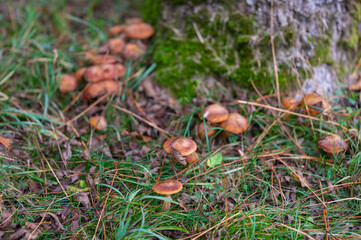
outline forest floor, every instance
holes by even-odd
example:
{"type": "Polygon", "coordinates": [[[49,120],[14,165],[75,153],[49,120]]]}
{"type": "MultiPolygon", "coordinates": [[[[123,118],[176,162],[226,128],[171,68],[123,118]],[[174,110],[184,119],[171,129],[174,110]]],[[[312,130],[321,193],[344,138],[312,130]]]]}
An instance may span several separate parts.
{"type": "Polygon", "coordinates": [[[121,94],[86,101],[80,97],[86,81],[80,82],[76,91],[64,94],[59,93],[59,82],[62,74],[71,73],[84,65],[85,52],[99,49],[108,40],[107,31],[111,26],[123,23],[126,19],[119,19],[119,12],[126,12],[123,18],[138,16],[128,4],[118,3],[113,6],[112,1],[92,1],[88,4],[59,0],[50,5],[45,0],[27,4],[19,0],[0,4],[1,31],[0,36],[0,154],[0,239],[361,239],[361,180],[359,93],[345,89],[337,92],[330,98],[331,112],[311,117],[303,110],[285,111],[282,106],[278,106],[277,95],[263,95],[256,90],[246,90],[236,84],[230,88],[217,81],[215,86],[222,92],[218,99],[196,98],[182,106],[163,88],[153,81],[157,65],[151,59],[151,40],[149,51],[141,60],[125,62],[126,70],[121,94]],[[217,133],[212,137],[199,138],[195,126],[203,121],[197,116],[207,105],[219,101],[231,112],[238,112],[248,119],[249,127],[244,133],[225,137],[220,127],[215,127],[217,133]],[[171,136],[190,136],[197,144],[200,161],[184,167],[163,150],[163,142],[171,136]],[[171,207],[168,211],[163,211],[163,197],[153,191],[152,187],[157,181],[172,178],[183,182],[183,190],[173,196],[171,207]],[[348,148],[336,154],[328,154],[318,147],[318,139],[330,134],[337,134],[345,138],[348,148]],[[106,130],[96,131],[89,123],[90,116],[103,115],[108,124],[106,130]]]}

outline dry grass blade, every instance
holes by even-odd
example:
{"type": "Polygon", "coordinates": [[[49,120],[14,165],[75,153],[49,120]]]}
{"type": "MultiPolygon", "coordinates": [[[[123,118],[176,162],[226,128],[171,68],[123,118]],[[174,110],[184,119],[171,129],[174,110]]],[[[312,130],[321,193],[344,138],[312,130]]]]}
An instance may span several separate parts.
{"type": "Polygon", "coordinates": [[[292,227],[286,225],[282,223],[278,223],[277,225],[285,227],[291,230],[295,231],[300,234],[305,236],[309,239],[312,240],[316,240],[316,239],[312,237],[308,234],[302,231],[292,227]]]}
{"type": "Polygon", "coordinates": [[[256,102],[252,102],[241,100],[237,100],[236,102],[243,105],[250,105],[254,106],[261,107],[277,111],[282,112],[293,115],[301,117],[312,120],[319,121],[323,121],[323,122],[337,126],[339,126],[345,130],[347,130],[347,128],[346,128],[340,124],[333,121],[320,119],[315,117],[303,114],[302,114],[287,110],[271,106],[262,104],[256,102]]]}

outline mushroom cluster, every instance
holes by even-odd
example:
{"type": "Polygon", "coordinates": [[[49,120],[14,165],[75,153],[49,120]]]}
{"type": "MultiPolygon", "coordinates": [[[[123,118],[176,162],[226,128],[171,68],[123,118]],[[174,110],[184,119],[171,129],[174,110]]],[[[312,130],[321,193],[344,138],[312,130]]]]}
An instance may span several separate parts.
{"type": "Polygon", "coordinates": [[[246,131],[248,127],[248,120],[243,116],[238,113],[230,113],[225,107],[220,104],[216,103],[217,104],[212,104],[206,107],[203,111],[203,115],[200,115],[200,118],[206,120],[206,123],[202,122],[197,125],[197,131],[199,136],[204,137],[207,133],[207,136],[212,136],[216,132],[214,127],[218,125],[223,128],[224,132],[228,136],[232,134],[238,134],[242,133],[246,131]]]}
{"type": "MultiPolygon", "coordinates": [[[[112,38],[96,51],[87,52],[85,55],[85,61],[90,64],[89,66],[80,68],[73,74],[62,74],[59,87],[59,91],[64,94],[75,90],[79,82],[84,79],[88,82],[83,90],[83,96],[85,100],[89,100],[105,94],[116,94],[121,92],[122,88],[122,83],[120,80],[126,75],[126,67],[122,64],[126,61],[132,60],[133,61],[138,59],[147,51],[148,45],[147,39],[154,34],[154,30],[152,26],[146,23],[142,19],[136,18],[132,18],[125,24],[113,26],[108,32],[108,36],[112,38]]],[[[103,119],[100,120],[102,121],[91,119],[89,123],[98,130],[104,129],[103,119]]],[[[99,115],[97,118],[101,118],[99,115]]]]}
{"type": "Polygon", "coordinates": [[[288,110],[295,110],[301,107],[305,110],[305,112],[310,114],[311,115],[317,115],[323,113],[330,113],[331,107],[331,106],[327,101],[317,94],[316,93],[312,93],[306,95],[302,98],[300,102],[299,102],[295,99],[292,97],[286,97],[282,99],[282,103],[284,107],[288,110]]]}

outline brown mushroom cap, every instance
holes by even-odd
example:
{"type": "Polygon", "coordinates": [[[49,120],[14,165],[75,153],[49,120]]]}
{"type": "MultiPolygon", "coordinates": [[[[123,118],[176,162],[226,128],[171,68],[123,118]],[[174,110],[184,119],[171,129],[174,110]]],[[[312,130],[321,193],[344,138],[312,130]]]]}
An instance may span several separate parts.
{"type": "Polygon", "coordinates": [[[105,55],[94,55],[90,57],[91,62],[96,65],[106,64],[110,64],[118,62],[121,62],[121,59],[115,56],[107,54],[103,54],[105,55]]]}
{"type": "Polygon", "coordinates": [[[300,103],[302,105],[311,105],[309,106],[315,105],[320,102],[322,102],[323,99],[319,95],[315,93],[310,93],[312,94],[305,95],[302,99],[300,103]]]}
{"type": "Polygon", "coordinates": [[[105,130],[107,127],[107,123],[104,117],[102,116],[92,116],[89,121],[90,125],[91,125],[97,130],[105,130]]]}
{"type": "Polygon", "coordinates": [[[103,81],[96,83],[89,83],[86,87],[83,93],[84,97],[84,99],[88,100],[89,99],[94,98],[107,93],[111,94],[115,94],[119,92],[120,92],[122,86],[121,82],[113,80],[105,80],[107,81],[103,81]]]}
{"type": "Polygon", "coordinates": [[[153,185],[153,189],[156,193],[164,195],[171,195],[177,193],[181,191],[183,187],[182,183],[176,180],[162,180],[164,181],[159,181],[153,185]]]}
{"type": "Polygon", "coordinates": [[[146,23],[142,22],[138,22],[140,23],[136,23],[128,25],[123,30],[125,35],[130,38],[137,39],[143,39],[151,37],[154,33],[154,28],[150,25],[146,23]]]}
{"type": "Polygon", "coordinates": [[[74,74],[75,78],[78,80],[76,81],[81,81],[81,80],[83,77],[87,69],[86,67],[81,67],[83,68],[79,68],[74,74]]]}
{"type": "Polygon", "coordinates": [[[186,157],[186,161],[188,164],[192,164],[198,162],[199,160],[198,155],[195,153],[192,154],[187,156],[186,157]]]}
{"type": "Polygon", "coordinates": [[[141,56],[146,52],[146,50],[145,46],[140,46],[136,43],[129,43],[127,44],[126,44],[122,53],[122,56],[126,59],[128,60],[133,59],[133,60],[137,59],[141,56]]]}
{"type": "Polygon", "coordinates": [[[193,153],[197,150],[197,145],[191,138],[185,137],[178,137],[171,143],[171,147],[179,152],[183,156],[187,156],[193,153]]]}
{"type": "Polygon", "coordinates": [[[320,139],[318,142],[318,147],[324,150],[325,152],[330,153],[338,153],[348,148],[348,146],[346,142],[338,135],[333,134],[320,139]]]}
{"type": "Polygon", "coordinates": [[[203,111],[203,117],[207,119],[209,122],[213,123],[217,123],[222,122],[227,120],[229,113],[227,109],[220,104],[214,104],[207,106],[203,111]]]}
{"type": "Polygon", "coordinates": [[[61,81],[59,86],[59,90],[62,94],[63,93],[69,92],[75,90],[77,86],[77,82],[78,82],[74,75],[70,74],[62,74],[61,79],[61,81]]]}
{"type": "Polygon", "coordinates": [[[168,139],[164,142],[163,146],[164,150],[168,153],[171,153],[171,145],[174,140],[178,138],[176,137],[172,137],[168,139]]]}
{"type": "Polygon", "coordinates": [[[109,48],[112,53],[117,54],[121,53],[122,52],[125,45],[125,43],[124,39],[120,38],[112,38],[114,39],[110,39],[108,45],[109,43],[109,48]]]}
{"type": "MultiPolygon", "coordinates": [[[[198,136],[202,138],[203,137],[204,137],[206,133],[204,123],[202,122],[198,124],[197,128],[198,136]]],[[[208,136],[212,136],[216,131],[210,124],[206,123],[207,135],[208,136]]]]}
{"type": "Polygon", "coordinates": [[[308,110],[311,115],[317,115],[322,111],[326,112],[330,112],[331,108],[331,105],[325,100],[322,97],[315,93],[310,93],[312,94],[305,95],[302,99],[300,103],[300,105],[306,109],[306,112],[308,108],[308,110]],[[306,107],[307,104],[307,109],[306,107]]]}
{"type": "Polygon", "coordinates": [[[98,65],[92,66],[87,69],[85,73],[85,78],[90,82],[98,82],[106,80],[111,80],[119,77],[117,68],[115,64],[101,64],[103,65],[98,65]]]}
{"type": "Polygon", "coordinates": [[[243,133],[248,127],[248,120],[243,116],[238,113],[231,113],[226,121],[220,123],[221,127],[223,127],[225,131],[231,132],[236,134],[243,133]]]}
{"type": "Polygon", "coordinates": [[[108,36],[111,36],[120,34],[124,29],[125,25],[116,25],[112,27],[108,30],[108,36]]]}
{"type": "Polygon", "coordinates": [[[282,99],[282,103],[285,108],[289,110],[293,110],[298,108],[299,104],[297,100],[295,98],[291,97],[286,97],[282,99]]]}

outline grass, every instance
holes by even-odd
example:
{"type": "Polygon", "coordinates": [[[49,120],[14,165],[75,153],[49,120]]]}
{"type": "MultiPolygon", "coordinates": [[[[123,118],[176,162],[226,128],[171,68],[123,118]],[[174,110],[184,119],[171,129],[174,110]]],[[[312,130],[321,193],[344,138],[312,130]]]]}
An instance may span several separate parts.
{"type": "MultiPolygon", "coordinates": [[[[258,107],[254,108],[229,104],[228,108],[233,109],[248,117],[251,127],[241,136],[230,136],[225,144],[212,137],[202,140],[196,137],[194,127],[199,121],[196,113],[205,106],[189,105],[190,111],[174,113],[164,128],[173,134],[193,137],[197,141],[199,152],[203,157],[200,162],[185,170],[180,164],[172,162],[162,151],[163,136],[152,128],[150,142],[145,142],[131,135],[124,134],[122,130],[135,131],[141,121],[114,108],[113,104],[125,106],[129,95],[125,93],[121,96],[111,97],[100,103],[97,112],[104,112],[109,125],[108,130],[98,133],[88,126],[89,112],[73,123],[78,133],[63,125],[90,105],[78,100],[66,113],[61,112],[77,94],[61,95],[58,91],[58,79],[61,74],[74,71],[79,64],[80,53],[90,48],[97,48],[106,37],[103,31],[116,22],[117,15],[98,13],[99,1],[89,1],[95,8],[79,8],[72,13],[65,13],[66,1],[53,1],[50,6],[44,1],[31,2],[26,6],[9,1],[0,5],[2,22],[0,49],[0,91],[7,96],[0,101],[0,114],[1,134],[15,139],[11,151],[20,158],[12,161],[4,157],[0,159],[0,213],[10,212],[12,221],[17,227],[0,227],[0,233],[5,232],[8,239],[19,227],[35,233],[34,228],[25,227],[33,222],[42,230],[37,239],[211,239],[302,239],[308,235],[315,239],[356,239],[361,237],[359,225],[360,213],[360,171],[361,157],[359,153],[359,117],[357,95],[340,92],[332,102],[334,107],[330,118],[343,126],[334,126],[323,121],[313,121],[313,130],[308,119],[301,122],[296,116],[286,116],[281,119],[284,127],[277,122],[270,127],[276,119],[268,110],[258,107]],[[153,172],[157,158],[161,162],[166,159],[160,179],[176,178],[185,184],[183,191],[173,197],[171,209],[164,213],[161,202],[167,199],[152,192],[152,186],[157,180],[159,171],[153,172]],[[339,133],[348,139],[349,149],[345,152],[334,155],[327,155],[317,148],[317,139],[329,133],[339,133]],[[222,164],[215,166],[206,163],[217,153],[222,153],[222,164]],[[88,155],[82,143],[89,147],[94,140],[104,144],[100,147],[92,146],[88,155]],[[55,223],[55,218],[43,213],[57,214],[61,227],[55,223]],[[142,153],[142,147],[146,147],[150,150],[142,153]],[[302,147],[303,154],[293,141],[302,147]],[[256,138],[264,136],[256,145],[256,138]],[[67,209],[71,211],[67,214],[60,214],[67,209]],[[96,140],[102,134],[106,138],[96,140]],[[110,148],[112,156],[107,155],[110,148]]],[[[156,65],[145,60],[137,65],[128,64],[128,77],[143,68],[142,74],[127,83],[137,100],[140,94],[137,89],[140,83],[153,72],[156,65]]],[[[132,8],[125,3],[117,3],[113,8],[126,11],[132,8]]],[[[251,92],[246,94],[250,101],[255,101],[258,96],[251,92]]],[[[274,97],[268,103],[276,106],[274,97]]],[[[217,101],[230,94],[226,92],[217,101]]],[[[241,91],[240,87],[234,86],[235,91],[241,91]]]]}

